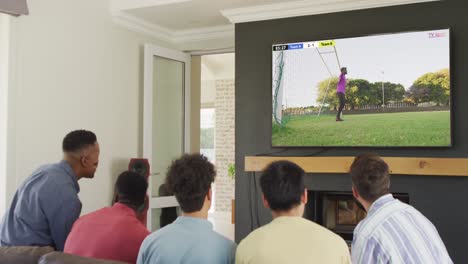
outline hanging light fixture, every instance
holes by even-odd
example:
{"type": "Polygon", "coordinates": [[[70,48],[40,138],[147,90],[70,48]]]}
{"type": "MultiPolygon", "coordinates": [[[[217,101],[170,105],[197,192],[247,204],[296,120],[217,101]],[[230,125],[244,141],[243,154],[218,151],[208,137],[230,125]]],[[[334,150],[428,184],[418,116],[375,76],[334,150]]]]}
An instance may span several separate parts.
{"type": "Polygon", "coordinates": [[[30,14],[29,13],[28,9],[27,2],[26,0],[0,0],[0,13],[4,13],[15,16],[26,15],[30,14]]]}

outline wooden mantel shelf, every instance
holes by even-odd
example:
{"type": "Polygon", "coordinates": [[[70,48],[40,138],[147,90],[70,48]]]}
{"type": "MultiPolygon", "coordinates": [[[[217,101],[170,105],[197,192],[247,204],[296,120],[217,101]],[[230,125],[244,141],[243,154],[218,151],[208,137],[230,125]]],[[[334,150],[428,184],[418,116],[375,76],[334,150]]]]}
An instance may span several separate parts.
{"type": "MultiPolygon", "coordinates": [[[[392,174],[413,175],[448,176],[468,176],[468,158],[435,158],[413,157],[382,157],[389,165],[392,174]]],[[[347,173],[351,164],[354,159],[352,156],[346,157],[283,157],[261,156],[245,156],[245,171],[250,172],[261,171],[271,162],[279,160],[288,160],[294,162],[300,166],[308,173],[347,173]]]]}

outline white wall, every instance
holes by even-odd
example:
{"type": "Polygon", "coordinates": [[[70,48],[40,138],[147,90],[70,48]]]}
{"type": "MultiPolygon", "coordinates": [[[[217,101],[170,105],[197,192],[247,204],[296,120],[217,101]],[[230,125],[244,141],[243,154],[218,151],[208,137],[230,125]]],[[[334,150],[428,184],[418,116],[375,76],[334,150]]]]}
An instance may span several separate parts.
{"type": "Polygon", "coordinates": [[[215,109],[215,155],[217,176],[215,180],[216,184],[216,206],[215,210],[229,212],[231,211],[231,200],[234,199],[235,182],[228,176],[228,166],[235,163],[235,84],[234,79],[226,79],[224,80],[217,80],[215,83],[216,90],[215,109]]]}
{"type": "Polygon", "coordinates": [[[109,204],[114,181],[119,172],[126,169],[129,158],[139,156],[142,152],[142,90],[143,43],[167,46],[145,36],[131,32],[113,23],[109,13],[108,0],[28,0],[30,15],[14,19],[12,27],[16,42],[14,55],[15,73],[10,90],[8,150],[8,175],[9,187],[8,198],[11,198],[17,186],[38,166],[44,163],[55,162],[61,160],[61,141],[65,134],[72,130],[82,128],[92,130],[97,134],[101,149],[100,164],[95,178],[91,180],[84,179],[80,181],[81,190],[80,197],[83,204],[82,213],[87,213],[109,204]]]}
{"type": "Polygon", "coordinates": [[[9,17],[6,15],[0,13],[0,147],[0,215],[3,215],[6,205],[6,158],[6,145],[7,119],[7,101],[8,93],[7,95],[8,75],[8,68],[9,35],[9,17]]]}

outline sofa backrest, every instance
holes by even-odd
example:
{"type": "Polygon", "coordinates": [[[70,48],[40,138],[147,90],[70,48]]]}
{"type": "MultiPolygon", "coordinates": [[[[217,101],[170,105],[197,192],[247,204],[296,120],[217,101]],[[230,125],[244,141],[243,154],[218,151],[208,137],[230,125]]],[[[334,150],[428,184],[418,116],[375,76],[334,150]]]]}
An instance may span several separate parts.
{"type": "Polygon", "coordinates": [[[37,264],[39,259],[46,254],[54,251],[53,247],[35,247],[24,246],[20,247],[0,247],[0,263],[3,264],[37,264]]]}
{"type": "Polygon", "coordinates": [[[90,258],[83,257],[59,252],[52,252],[41,257],[39,260],[38,264],[126,264],[123,262],[105,260],[90,258]]]}

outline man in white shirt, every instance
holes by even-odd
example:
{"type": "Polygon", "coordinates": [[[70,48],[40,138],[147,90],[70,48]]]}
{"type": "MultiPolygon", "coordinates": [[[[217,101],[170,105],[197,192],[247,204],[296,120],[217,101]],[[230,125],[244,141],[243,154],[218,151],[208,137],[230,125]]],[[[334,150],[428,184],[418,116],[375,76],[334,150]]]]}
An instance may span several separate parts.
{"type": "Polygon", "coordinates": [[[357,157],[352,164],[350,172],[353,186],[352,188],[354,197],[360,202],[367,212],[367,216],[358,225],[354,231],[352,250],[352,263],[401,263],[408,264],[412,263],[437,264],[453,263],[449,256],[444,244],[435,227],[428,219],[413,207],[394,198],[390,192],[390,177],[388,164],[375,154],[364,154],[357,157]]]}

